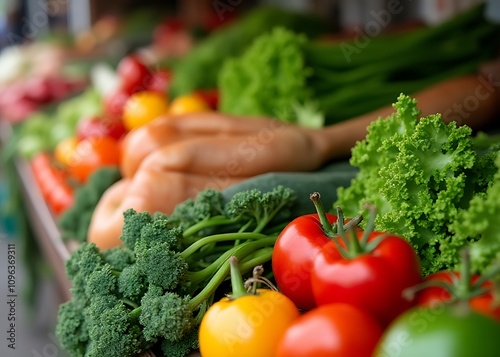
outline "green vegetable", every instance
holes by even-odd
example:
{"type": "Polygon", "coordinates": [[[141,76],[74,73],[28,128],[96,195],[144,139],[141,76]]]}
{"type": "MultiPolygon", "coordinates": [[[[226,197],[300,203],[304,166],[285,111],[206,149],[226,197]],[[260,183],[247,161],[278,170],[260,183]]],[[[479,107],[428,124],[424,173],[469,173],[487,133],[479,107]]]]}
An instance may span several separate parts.
{"type": "Polygon", "coordinates": [[[459,259],[458,251],[467,241],[456,242],[452,237],[451,225],[459,219],[461,211],[467,209],[472,198],[486,191],[497,170],[493,163],[494,156],[491,151],[485,150],[479,142],[476,148],[471,129],[466,126],[457,127],[456,123],[444,124],[439,113],[419,119],[420,114],[415,100],[401,94],[394,106],[396,112],[385,119],[380,118],[369,125],[365,140],[358,142],[353,149],[350,163],[359,168],[359,173],[351,182],[349,187],[338,189],[338,199],[334,206],[341,206],[347,216],[353,216],[360,212],[364,202],[369,202],[377,207],[376,229],[397,234],[407,239],[419,253],[424,275],[446,269],[453,270],[459,259]]]}
{"type": "Polygon", "coordinates": [[[487,22],[483,15],[484,6],[479,6],[438,26],[425,28],[403,33],[364,38],[362,48],[357,38],[340,42],[320,42],[309,40],[304,36],[289,29],[277,28],[257,38],[249,48],[240,56],[226,60],[219,74],[218,82],[220,91],[220,111],[230,114],[268,116],[310,127],[322,126],[321,113],[324,117],[324,124],[331,124],[360,115],[390,104],[399,93],[414,93],[440,81],[461,75],[475,73],[479,64],[486,59],[494,57],[498,49],[499,26],[487,22]]]}
{"type": "Polygon", "coordinates": [[[447,304],[429,308],[417,307],[405,312],[390,325],[383,335],[373,357],[419,357],[423,356],[434,357],[467,357],[479,355],[483,357],[492,357],[500,355],[500,323],[486,316],[471,311],[466,304],[447,304]]]}
{"type": "Polygon", "coordinates": [[[77,188],[75,192],[75,201],[73,205],[60,216],[58,223],[61,232],[63,240],[75,240],[84,243],[87,239],[87,234],[93,212],[100,198],[109,187],[120,179],[121,175],[117,167],[102,167],[93,173],[85,184],[77,188]]]}
{"type": "MultiPolygon", "coordinates": [[[[468,208],[459,212],[456,221],[451,224],[450,229],[453,234],[451,244],[457,247],[469,245],[470,249],[472,268],[477,273],[484,273],[495,259],[500,259],[500,231],[496,225],[497,221],[500,216],[500,169],[495,174],[492,182],[486,191],[473,197],[468,208]]],[[[493,168],[500,168],[500,154],[496,153],[495,164],[483,169],[490,170],[493,168]]]]}
{"type": "Polygon", "coordinates": [[[66,273],[72,284],[72,299],[60,306],[56,330],[56,334],[63,348],[72,356],[128,357],[150,349],[162,349],[167,356],[184,357],[197,346],[197,328],[206,310],[220,293],[217,288],[227,280],[230,271],[228,257],[233,255],[240,259],[242,272],[248,273],[256,266],[270,261],[274,243],[281,227],[292,219],[288,212],[294,201],[294,194],[290,189],[279,186],[268,192],[249,190],[235,194],[231,200],[224,201],[221,193],[213,190],[202,191],[196,198],[180,204],[171,216],[136,212],[130,209],[123,214],[125,219],[122,235],[124,245],[102,253],[93,243],[83,243],[71,256],[66,265],[66,273]]]}
{"type": "Polygon", "coordinates": [[[196,45],[188,55],[174,65],[173,70],[174,74],[170,90],[171,97],[176,97],[183,94],[187,94],[197,89],[207,88],[211,89],[217,87],[217,77],[223,62],[227,59],[241,54],[251,43],[255,38],[277,26],[281,26],[311,36],[315,36],[324,32],[325,28],[320,19],[307,15],[278,8],[266,7],[258,7],[233,23],[211,33],[208,38],[196,45]]]}

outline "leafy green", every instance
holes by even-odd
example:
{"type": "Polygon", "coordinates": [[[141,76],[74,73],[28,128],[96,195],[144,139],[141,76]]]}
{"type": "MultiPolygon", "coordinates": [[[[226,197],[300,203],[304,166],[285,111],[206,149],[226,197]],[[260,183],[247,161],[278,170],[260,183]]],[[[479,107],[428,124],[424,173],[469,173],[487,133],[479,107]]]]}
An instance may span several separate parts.
{"type": "Polygon", "coordinates": [[[230,114],[267,116],[309,127],[319,127],[352,118],[390,104],[399,93],[414,93],[436,83],[456,76],[475,73],[481,62],[496,55],[497,48],[496,41],[500,33],[500,26],[492,24],[484,19],[484,7],[478,6],[440,25],[402,33],[363,38],[365,42],[361,45],[358,38],[341,41],[317,41],[291,29],[276,27],[258,37],[241,55],[226,59],[217,79],[220,92],[220,110],[230,114]]]}
{"type": "Polygon", "coordinates": [[[225,60],[241,54],[252,42],[256,38],[277,26],[281,26],[311,36],[319,35],[325,31],[325,25],[316,17],[283,9],[271,7],[257,7],[240,18],[235,22],[212,32],[206,39],[196,45],[187,56],[176,63],[173,68],[174,75],[169,94],[173,97],[192,92],[197,89],[206,88],[215,88],[217,84],[217,77],[222,65],[225,60]]]}
{"type": "Polygon", "coordinates": [[[30,158],[37,153],[44,151],[51,151],[63,139],[73,136],[75,132],[78,121],[83,117],[87,117],[99,114],[102,110],[102,99],[99,93],[91,87],[83,92],[43,111],[34,113],[22,123],[15,127],[13,136],[9,140],[8,144],[10,153],[12,154],[16,153],[26,158],[30,158]]]}
{"type": "Polygon", "coordinates": [[[496,225],[497,221],[500,216],[500,169],[500,154],[497,153],[494,167],[497,171],[494,176],[492,183],[484,193],[474,196],[470,202],[468,209],[460,211],[456,220],[451,224],[450,229],[453,234],[451,244],[458,249],[463,246],[469,245],[470,249],[472,268],[475,272],[480,274],[485,272],[496,259],[500,259],[500,231],[496,225]]]}
{"type": "Polygon", "coordinates": [[[445,124],[440,114],[419,118],[416,100],[401,94],[394,106],[397,111],[385,119],[380,118],[369,125],[365,140],[358,142],[352,151],[351,164],[359,168],[359,173],[351,182],[349,187],[338,189],[338,199],[335,205],[342,207],[346,215],[354,215],[360,212],[365,201],[377,206],[376,229],[397,234],[407,239],[419,253],[424,274],[429,274],[440,270],[454,267],[459,259],[457,245],[452,243],[453,235],[450,227],[469,206],[469,201],[487,190],[496,169],[480,170],[492,163],[492,155],[483,149],[479,150],[475,147],[471,129],[466,126],[457,127],[456,123],[445,124]]]}

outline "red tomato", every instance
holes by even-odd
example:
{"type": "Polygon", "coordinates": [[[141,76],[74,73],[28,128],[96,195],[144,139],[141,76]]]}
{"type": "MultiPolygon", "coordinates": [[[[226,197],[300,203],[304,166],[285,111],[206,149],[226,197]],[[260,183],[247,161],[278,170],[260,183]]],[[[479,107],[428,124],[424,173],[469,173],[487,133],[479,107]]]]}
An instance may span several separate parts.
{"type": "Polygon", "coordinates": [[[30,161],[30,166],[35,180],[45,201],[55,214],[59,214],[73,205],[73,188],[67,184],[65,177],[62,172],[52,165],[52,158],[46,153],[41,153],[34,156],[30,161]]]}
{"type": "MultiPolygon", "coordinates": [[[[276,282],[281,292],[292,300],[300,309],[308,310],[316,306],[314,299],[311,285],[310,274],[314,260],[322,247],[332,239],[326,235],[321,224],[318,214],[311,214],[296,218],[285,227],[280,234],[276,242],[272,258],[272,268],[276,282]]],[[[337,219],[336,215],[327,214],[327,218],[331,224],[335,223],[337,219]]]]}
{"type": "MultiPolygon", "coordinates": [[[[472,309],[479,313],[482,313],[495,319],[500,321],[500,306],[494,304],[494,297],[491,291],[493,284],[491,281],[486,281],[481,287],[490,290],[482,294],[473,297],[468,300],[468,302],[472,309]]],[[[417,305],[422,306],[431,307],[451,300],[452,295],[449,291],[442,287],[436,286],[431,286],[422,290],[417,293],[417,305]]],[[[438,281],[453,284],[455,277],[457,281],[461,276],[460,272],[444,271],[429,275],[425,280],[426,282],[433,281],[438,281]]],[[[470,282],[471,285],[475,283],[480,277],[479,275],[472,275],[470,282]]]]}
{"type": "Polygon", "coordinates": [[[121,86],[122,90],[129,94],[144,90],[146,89],[148,83],[151,79],[151,72],[149,68],[140,60],[138,56],[133,54],[124,57],[119,63],[117,69],[117,73],[121,81],[121,86]]]}
{"type": "MultiPolygon", "coordinates": [[[[372,314],[385,326],[401,313],[411,307],[413,303],[402,296],[403,290],[421,282],[421,271],[418,256],[412,247],[403,238],[379,232],[372,232],[367,242],[372,242],[375,238],[386,235],[373,249],[358,253],[351,257],[343,258],[336,244],[332,241],[325,244],[317,255],[311,271],[311,281],[315,302],[319,305],[334,303],[346,303],[354,305],[372,314]]],[[[360,239],[364,232],[358,232],[352,239],[360,239]]]]}
{"type": "Polygon", "coordinates": [[[219,93],[218,89],[202,89],[194,91],[196,92],[194,93],[199,96],[214,110],[218,109],[219,97],[219,93]]]}
{"type": "Polygon", "coordinates": [[[76,135],[79,140],[83,140],[96,137],[100,137],[107,136],[117,140],[121,139],[125,135],[127,131],[124,125],[122,120],[118,118],[104,117],[103,118],[97,117],[92,117],[88,118],[85,118],[79,121],[76,130],[76,135]]]}
{"type": "Polygon", "coordinates": [[[73,156],[72,164],[69,168],[69,174],[80,182],[85,182],[90,175],[97,169],[104,166],[116,166],[119,164],[120,152],[120,147],[118,141],[109,137],[101,137],[97,138],[92,138],[80,141],[73,156]]]}
{"type": "Polygon", "coordinates": [[[159,92],[163,94],[167,92],[171,80],[172,74],[169,70],[159,70],[152,73],[150,80],[147,84],[146,90],[159,92]]]}
{"type": "Polygon", "coordinates": [[[367,357],[371,356],[382,334],[382,328],[372,316],[364,311],[348,304],[332,304],[319,307],[307,312],[294,321],[279,341],[275,357],[367,357]]]}
{"type": "Polygon", "coordinates": [[[108,94],[104,98],[104,111],[106,115],[112,118],[116,118],[121,119],[126,101],[127,101],[130,95],[122,90],[117,90],[113,92],[108,94]]]}

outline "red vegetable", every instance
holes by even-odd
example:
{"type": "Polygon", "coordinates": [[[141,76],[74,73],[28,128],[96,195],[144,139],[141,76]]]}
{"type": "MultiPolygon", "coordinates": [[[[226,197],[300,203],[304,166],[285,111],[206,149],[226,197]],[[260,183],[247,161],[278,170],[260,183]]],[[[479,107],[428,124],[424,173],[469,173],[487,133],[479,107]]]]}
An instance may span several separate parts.
{"type": "Polygon", "coordinates": [[[214,88],[215,89],[200,89],[195,91],[195,94],[201,97],[213,110],[217,110],[219,102],[219,93],[218,89],[214,88]]]}
{"type": "MultiPolygon", "coordinates": [[[[329,242],[337,235],[336,228],[337,216],[326,213],[322,210],[323,215],[313,214],[306,215],[296,218],[285,227],[280,234],[275,245],[272,260],[272,267],[275,279],[280,290],[296,304],[300,309],[307,310],[311,309],[316,306],[312,290],[310,275],[314,260],[322,247],[329,242]]],[[[352,221],[350,225],[355,226],[358,222],[359,218],[352,221]]]]}
{"type": "Polygon", "coordinates": [[[88,117],[90,118],[85,118],[79,121],[76,130],[76,135],[79,140],[83,140],[91,138],[97,138],[105,136],[110,137],[117,140],[121,139],[127,132],[122,120],[119,118],[103,117],[105,118],[97,117],[88,117]]]}
{"type": "MultiPolygon", "coordinates": [[[[339,232],[342,239],[333,239],[322,247],[315,260],[311,272],[311,280],[314,299],[318,306],[333,303],[346,303],[354,305],[372,314],[384,325],[388,325],[395,317],[411,307],[414,303],[404,298],[402,293],[405,289],[421,282],[421,272],[418,257],[412,246],[402,238],[391,234],[372,231],[375,215],[373,211],[368,228],[365,232],[359,231],[351,231],[350,237],[346,236],[339,223],[339,232]]],[[[341,209],[338,210],[339,222],[343,221],[341,209]]]]}
{"type": "Polygon", "coordinates": [[[467,250],[462,252],[463,256],[462,263],[462,272],[450,271],[444,271],[435,273],[428,276],[422,284],[413,288],[407,289],[407,295],[412,296],[414,290],[419,290],[416,295],[416,301],[417,305],[425,307],[434,307],[440,304],[459,300],[466,301],[472,309],[479,313],[486,315],[500,321],[500,305],[496,303],[493,295],[494,283],[489,279],[493,274],[498,274],[497,269],[493,269],[481,276],[476,274],[471,275],[469,271],[469,258],[467,250]]]}
{"type": "Polygon", "coordinates": [[[45,153],[41,153],[34,156],[30,161],[30,166],[35,180],[41,192],[43,197],[47,204],[55,214],[59,214],[69,208],[73,203],[73,188],[67,183],[63,172],[59,170],[52,164],[52,160],[49,154],[45,153]]]}
{"type": "MultiPolygon", "coordinates": [[[[281,292],[293,301],[300,309],[307,310],[312,309],[315,305],[310,278],[310,273],[314,259],[324,245],[330,241],[330,237],[325,232],[317,214],[311,214],[296,218],[285,227],[280,234],[275,244],[272,259],[272,268],[276,282],[281,292]]],[[[328,223],[332,224],[337,221],[337,217],[331,214],[327,214],[328,223]]]]}
{"type": "Polygon", "coordinates": [[[330,304],[319,307],[307,312],[294,321],[288,328],[279,342],[275,357],[370,357],[382,334],[382,328],[370,314],[354,306],[346,304],[330,304]]]}
{"type": "Polygon", "coordinates": [[[138,56],[132,54],[122,58],[118,65],[117,69],[117,73],[121,81],[121,89],[127,93],[130,94],[140,91],[145,90],[148,84],[151,80],[151,72],[149,68],[140,60],[138,56]]]}

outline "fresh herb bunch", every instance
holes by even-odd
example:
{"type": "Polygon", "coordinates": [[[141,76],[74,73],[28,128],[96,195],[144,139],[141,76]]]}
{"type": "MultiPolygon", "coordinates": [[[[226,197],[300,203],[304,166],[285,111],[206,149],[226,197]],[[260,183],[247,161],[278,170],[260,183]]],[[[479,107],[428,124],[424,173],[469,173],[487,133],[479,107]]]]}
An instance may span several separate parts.
{"type": "MultiPolygon", "coordinates": [[[[478,217],[479,210],[487,209],[481,201],[498,170],[494,163],[500,147],[496,141],[473,137],[471,128],[467,126],[457,126],[455,122],[445,124],[440,114],[419,118],[416,100],[401,94],[394,106],[396,112],[385,118],[380,118],[369,125],[365,140],[358,142],[353,149],[350,163],[360,170],[347,188],[338,188],[338,201],[333,205],[342,207],[346,215],[354,215],[361,211],[364,202],[369,202],[377,207],[376,229],[394,233],[406,238],[418,252],[421,260],[423,273],[426,275],[440,270],[453,269],[459,261],[459,250],[482,234],[487,234],[483,219],[472,224],[478,217]],[[463,228],[470,223],[470,229],[463,228]],[[454,237],[460,231],[459,238],[454,237]]],[[[495,198],[486,198],[489,202],[495,198]]]]}
{"type": "Polygon", "coordinates": [[[480,63],[489,58],[494,58],[498,50],[498,41],[500,26],[488,22],[484,17],[484,6],[480,5],[440,25],[394,34],[349,39],[344,41],[318,41],[309,39],[299,32],[279,27],[258,37],[240,56],[227,59],[219,73],[218,84],[221,93],[220,110],[226,113],[244,115],[268,116],[310,127],[328,125],[364,114],[389,104],[402,92],[411,94],[447,79],[462,75],[475,73],[480,63]]]}
{"type": "Polygon", "coordinates": [[[76,250],[66,264],[67,275],[73,286],[71,300],[61,305],[59,310],[56,334],[64,349],[73,357],[121,357],[134,356],[148,349],[161,350],[168,357],[183,357],[198,346],[197,328],[206,310],[212,303],[219,287],[229,276],[229,256],[236,256],[240,260],[242,272],[250,272],[254,266],[270,261],[274,244],[281,228],[292,219],[291,210],[295,200],[294,191],[278,185],[272,191],[264,193],[254,189],[237,193],[228,202],[224,202],[221,193],[211,189],[203,191],[195,198],[180,204],[170,216],[135,211],[130,209],[124,212],[124,224],[121,238],[124,245],[101,252],[93,243],[85,243],[76,250]]]}

